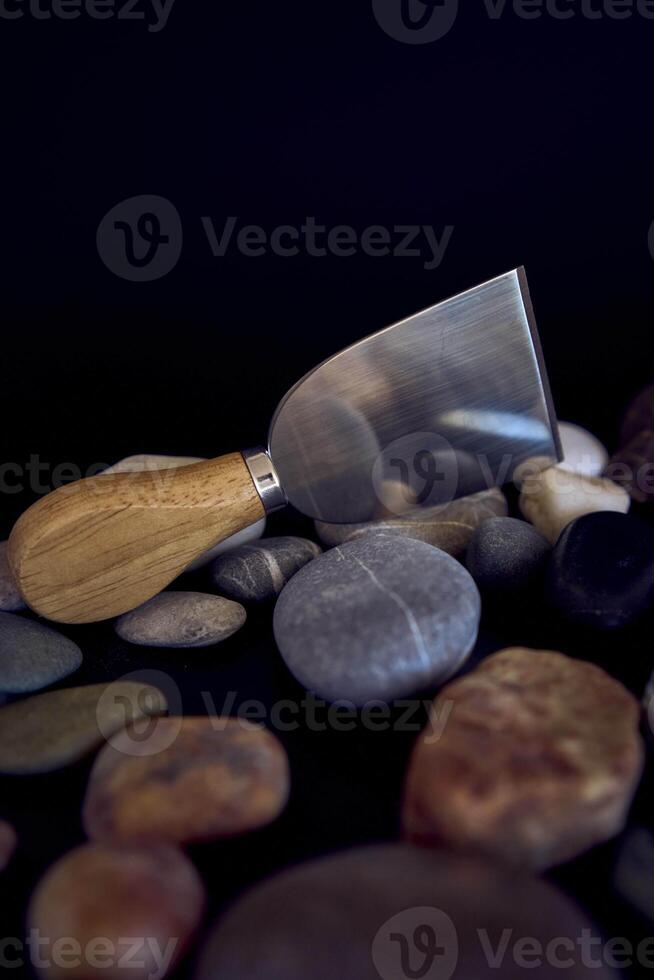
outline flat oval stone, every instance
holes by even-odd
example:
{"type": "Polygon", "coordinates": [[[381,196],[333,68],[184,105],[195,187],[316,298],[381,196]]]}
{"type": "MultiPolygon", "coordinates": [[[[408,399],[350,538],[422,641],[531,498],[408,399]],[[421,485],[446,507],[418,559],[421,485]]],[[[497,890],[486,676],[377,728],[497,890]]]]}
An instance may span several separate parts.
{"type": "Polygon", "coordinates": [[[605,475],[625,488],[633,500],[642,503],[654,501],[654,430],[643,430],[613,456],[606,469],[605,475]]]}
{"type": "Polygon", "coordinates": [[[553,606],[572,621],[600,628],[614,628],[627,625],[646,612],[654,601],[654,530],[634,517],[607,512],[588,515],[575,521],[564,530],[553,552],[547,580],[548,599],[553,606]]]}
{"type": "Polygon", "coordinates": [[[430,545],[401,536],[373,534],[337,547],[302,569],[283,590],[274,612],[274,635],[287,666],[302,685],[330,701],[345,699],[361,706],[371,700],[399,698],[422,687],[444,682],[464,663],[476,641],[480,615],[480,596],[470,575],[455,559],[430,545]]]}
{"type": "Polygon", "coordinates": [[[476,528],[486,520],[499,516],[506,516],[508,509],[507,499],[499,488],[493,488],[470,496],[457,499],[449,503],[427,508],[416,513],[390,517],[368,523],[339,525],[315,522],[316,531],[321,541],[328,547],[335,547],[348,541],[360,538],[370,533],[383,532],[426,542],[456,557],[463,555],[476,528]]]}
{"type": "Polygon", "coordinates": [[[27,693],[41,689],[70,675],[80,667],[83,659],[79,647],[71,640],[52,629],[34,621],[0,611],[0,692],[14,694],[27,693]]]}
{"type": "Polygon", "coordinates": [[[12,825],[4,820],[0,820],[0,871],[5,869],[14,853],[17,845],[17,835],[12,825]]]}
{"type": "Polygon", "coordinates": [[[566,422],[559,422],[559,433],[565,459],[559,464],[561,468],[586,476],[593,477],[599,476],[603,471],[608,461],[608,452],[601,442],[592,434],[580,426],[566,422]]]}
{"type": "Polygon", "coordinates": [[[205,904],[205,894],[200,876],[186,856],[175,848],[163,845],[126,848],[111,847],[92,843],[76,848],[54,864],[38,884],[29,906],[27,925],[40,936],[38,951],[40,962],[48,964],[39,968],[39,975],[50,980],[62,980],[72,975],[87,980],[127,975],[134,980],[162,980],[186,951],[200,924],[205,904]]]}
{"type": "Polygon", "coordinates": [[[541,472],[527,476],[523,481],[519,503],[521,512],[551,544],[555,544],[563,529],[574,520],[586,514],[604,511],[610,511],[626,514],[630,506],[630,498],[626,491],[611,480],[587,477],[564,470],[558,465],[541,472]]]}
{"type": "Polygon", "coordinates": [[[289,793],[289,767],[285,751],[275,736],[264,728],[241,720],[222,717],[159,718],[147,739],[135,740],[129,728],[119,734],[100,752],[92,770],[83,809],[84,826],[89,837],[96,840],[127,841],[140,838],[180,843],[211,840],[257,829],[276,819],[286,805],[289,793]]]}
{"type": "Polygon", "coordinates": [[[218,596],[193,592],[170,592],[161,593],[142,605],[118,618],[115,625],[116,632],[124,640],[134,644],[153,647],[184,648],[195,648],[211,646],[225,640],[239,630],[246,621],[246,610],[237,603],[218,596]]]}
{"type": "Polygon", "coordinates": [[[631,403],[626,411],[621,430],[620,441],[621,447],[627,444],[643,430],[654,430],[654,383],[641,391],[631,403]]]}
{"type": "Polygon", "coordinates": [[[99,746],[113,734],[134,720],[164,713],[167,707],[164,694],[156,687],[135,682],[119,681],[109,684],[105,683],[48,692],[0,707],[0,773],[22,775],[54,771],[79,760],[99,746]]]}
{"type": "Polygon", "coordinates": [[[27,608],[18,589],[14,581],[7,559],[7,541],[0,541],[0,611],[14,612],[27,608]]]}
{"type": "Polygon", "coordinates": [[[479,587],[490,592],[509,593],[527,589],[540,581],[546,567],[551,550],[550,543],[527,522],[508,517],[498,517],[486,521],[475,531],[466,555],[467,567],[479,587]]]}
{"type": "Polygon", "coordinates": [[[283,872],[251,889],[218,919],[199,958],[195,980],[408,980],[412,977],[427,980],[520,980],[531,972],[540,978],[586,980],[592,975],[602,980],[616,977],[601,960],[602,935],[574,903],[547,881],[444,852],[431,853],[399,843],[359,848],[321,858],[283,872]],[[577,941],[585,935],[595,951],[594,968],[589,971],[587,953],[577,941]],[[568,937],[561,949],[561,937],[568,937]]]}
{"type": "MultiPolygon", "coordinates": [[[[123,459],[103,471],[103,475],[115,473],[130,473],[146,471],[158,471],[190,465],[194,463],[206,461],[204,457],[173,456],[154,454],[136,454],[123,459]]],[[[259,539],[265,531],[266,517],[224,540],[195,559],[185,571],[191,572],[205,566],[221,554],[234,548],[259,539]]]]}
{"type": "Polygon", "coordinates": [[[430,725],[418,740],[409,766],[402,821],[407,835],[413,842],[462,849],[533,869],[544,869],[574,857],[622,831],[643,766],[643,746],[639,731],[639,703],[626,689],[597,666],[550,651],[511,648],[487,658],[471,673],[447,686],[434,701],[435,718],[448,706],[450,715],[438,738],[430,725]]]}
{"type": "Polygon", "coordinates": [[[267,538],[256,544],[246,545],[230,551],[216,560],[212,568],[212,575],[215,586],[224,595],[241,602],[262,602],[276,597],[297,571],[321,554],[320,546],[307,539],[289,536],[267,538]]]}

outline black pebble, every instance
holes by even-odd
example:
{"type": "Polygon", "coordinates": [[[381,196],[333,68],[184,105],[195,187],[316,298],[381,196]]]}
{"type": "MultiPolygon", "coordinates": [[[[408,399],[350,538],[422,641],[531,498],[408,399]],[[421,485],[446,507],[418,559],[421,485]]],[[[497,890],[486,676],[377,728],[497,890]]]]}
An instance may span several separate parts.
{"type": "Polygon", "coordinates": [[[550,603],[570,621],[607,630],[628,625],[640,617],[652,603],[654,596],[654,530],[634,517],[611,512],[596,512],[577,519],[565,528],[554,549],[548,573],[547,593],[550,603]]]}

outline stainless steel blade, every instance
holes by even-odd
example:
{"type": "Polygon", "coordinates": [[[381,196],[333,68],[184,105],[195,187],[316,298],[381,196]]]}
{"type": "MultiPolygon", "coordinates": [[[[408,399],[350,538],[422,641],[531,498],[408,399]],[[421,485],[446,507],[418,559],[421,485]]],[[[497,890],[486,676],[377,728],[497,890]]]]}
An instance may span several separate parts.
{"type": "Polygon", "coordinates": [[[364,521],[390,513],[407,513],[512,480],[518,465],[538,456],[541,466],[552,465],[562,458],[556,420],[524,271],[521,267],[388,327],[333,356],[305,376],[283,399],[272,421],[269,439],[270,453],[289,501],[305,515],[339,524],[364,521]]]}

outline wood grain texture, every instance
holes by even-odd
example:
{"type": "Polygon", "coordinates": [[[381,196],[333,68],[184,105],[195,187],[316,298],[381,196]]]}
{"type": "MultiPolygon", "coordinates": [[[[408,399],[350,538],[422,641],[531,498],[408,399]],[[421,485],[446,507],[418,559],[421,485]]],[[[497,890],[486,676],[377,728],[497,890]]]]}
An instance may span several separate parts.
{"type": "Polygon", "coordinates": [[[180,468],[149,472],[112,474],[79,481],[61,488],[40,500],[19,519],[10,536],[7,556],[16,582],[28,606],[44,617],[64,623],[90,623],[115,616],[136,607],[163,589],[201,553],[265,516],[263,505],[241,454],[237,453],[180,468]]]}

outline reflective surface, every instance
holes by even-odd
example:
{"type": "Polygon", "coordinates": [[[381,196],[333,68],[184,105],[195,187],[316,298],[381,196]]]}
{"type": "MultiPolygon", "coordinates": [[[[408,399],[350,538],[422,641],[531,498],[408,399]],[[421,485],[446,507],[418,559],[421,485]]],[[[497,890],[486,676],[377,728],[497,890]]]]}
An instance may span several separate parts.
{"type": "Polygon", "coordinates": [[[428,507],[511,480],[517,466],[536,456],[541,467],[556,463],[561,457],[557,428],[524,273],[520,268],[417,314],[363,340],[326,361],[303,378],[283,399],[270,426],[270,453],[289,501],[307,516],[336,523],[357,522],[428,507]]]}

